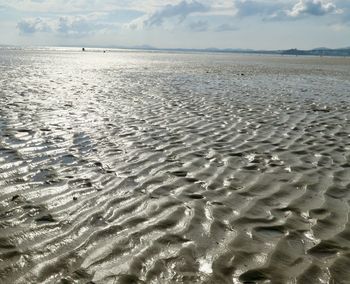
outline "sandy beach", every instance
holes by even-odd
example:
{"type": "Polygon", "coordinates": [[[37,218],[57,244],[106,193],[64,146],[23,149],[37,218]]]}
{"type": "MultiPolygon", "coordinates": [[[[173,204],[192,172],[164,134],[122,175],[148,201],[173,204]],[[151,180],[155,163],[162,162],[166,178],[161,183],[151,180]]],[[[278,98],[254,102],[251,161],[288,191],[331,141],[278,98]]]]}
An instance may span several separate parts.
{"type": "Polygon", "coordinates": [[[25,283],[205,283],[350,284],[350,58],[241,55],[237,54],[116,51],[104,53],[100,51],[82,52],[76,49],[0,49],[0,284],[25,283]]]}

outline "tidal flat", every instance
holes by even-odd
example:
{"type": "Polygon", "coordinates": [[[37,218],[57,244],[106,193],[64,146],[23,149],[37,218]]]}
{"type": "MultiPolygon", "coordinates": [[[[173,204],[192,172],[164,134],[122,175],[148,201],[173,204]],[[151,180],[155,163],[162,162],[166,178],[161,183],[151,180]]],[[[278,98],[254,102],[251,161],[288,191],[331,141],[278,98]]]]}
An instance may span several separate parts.
{"type": "Polygon", "coordinates": [[[23,283],[208,283],[350,284],[350,58],[274,56],[209,53],[152,52],[116,50],[104,53],[99,50],[82,52],[74,49],[20,49],[2,48],[0,56],[0,284],[23,283]]]}

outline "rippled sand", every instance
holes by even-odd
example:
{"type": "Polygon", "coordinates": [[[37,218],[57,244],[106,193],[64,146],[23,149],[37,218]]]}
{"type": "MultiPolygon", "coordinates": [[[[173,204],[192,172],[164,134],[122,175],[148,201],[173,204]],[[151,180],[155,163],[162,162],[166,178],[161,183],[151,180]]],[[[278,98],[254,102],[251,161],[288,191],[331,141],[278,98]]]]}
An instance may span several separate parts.
{"type": "Polygon", "coordinates": [[[179,54],[131,52],[78,52],[67,50],[0,50],[0,283],[265,283],[350,283],[350,58],[317,58],[200,54],[179,54]]]}

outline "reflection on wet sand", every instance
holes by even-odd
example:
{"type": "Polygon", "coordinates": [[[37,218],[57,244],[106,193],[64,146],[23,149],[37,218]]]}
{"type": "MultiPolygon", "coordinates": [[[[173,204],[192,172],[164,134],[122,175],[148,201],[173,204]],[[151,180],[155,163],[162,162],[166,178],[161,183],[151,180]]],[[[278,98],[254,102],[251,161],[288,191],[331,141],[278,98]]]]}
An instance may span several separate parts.
{"type": "Polygon", "coordinates": [[[349,109],[350,69],[349,59],[272,57],[210,54],[177,54],[130,52],[86,53],[71,51],[6,50],[1,53],[0,128],[0,283],[349,283],[350,249],[349,201],[350,171],[350,113],[349,109]]]}

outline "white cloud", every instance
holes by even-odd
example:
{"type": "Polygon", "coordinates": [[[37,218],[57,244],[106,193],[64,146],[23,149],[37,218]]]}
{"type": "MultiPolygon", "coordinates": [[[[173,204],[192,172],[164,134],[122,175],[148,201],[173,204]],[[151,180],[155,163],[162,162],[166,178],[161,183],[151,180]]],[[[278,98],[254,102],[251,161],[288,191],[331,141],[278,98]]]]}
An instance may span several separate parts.
{"type": "Polygon", "coordinates": [[[183,1],[179,3],[174,5],[167,4],[166,6],[150,15],[144,22],[145,26],[158,26],[162,25],[163,21],[168,18],[177,18],[181,22],[189,15],[195,13],[208,11],[209,8],[199,2],[195,1],[187,2],[189,1],[183,1]]]}
{"type": "Polygon", "coordinates": [[[236,0],[235,4],[236,16],[242,17],[255,16],[261,16],[265,20],[281,20],[296,19],[308,16],[323,16],[329,14],[335,14],[343,12],[336,7],[335,0],[304,0],[287,1],[256,0],[236,0]]]}
{"type": "Polygon", "coordinates": [[[19,29],[22,34],[32,34],[38,32],[47,32],[51,30],[51,24],[46,21],[40,18],[32,18],[28,19],[25,19],[21,21],[17,24],[17,28],[19,29]]]}
{"type": "Polygon", "coordinates": [[[335,3],[331,2],[332,1],[320,0],[299,0],[299,2],[294,5],[294,6],[287,14],[292,17],[296,17],[309,14],[309,15],[320,16],[324,16],[322,15],[338,12],[341,10],[337,10],[335,3]]]}
{"type": "Polygon", "coordinates": [[[57,18],[30,18],[21,20],[17,25],[17,27],[22,34],[31,34],[45,32],[50,32],[55,33],[59,35],[74,36],[83,37],[94,33],[97,31],[106,30],[116,28],[114,24],[104,23],[100,20],[105,16],[101,13],[93,13],[87,15],[65,16],[61,16],[57,18]]]}
{"type": "Polygon", "coordinates": [[[164,22],[168,20],[174,20],[178,23],[183,22],[189,15],[207,12],[211,8],[195,0],[193,1],[188,1],[184,0],[176,4],[168,4],[157,10],[140,17],[124,25],[125,28],[132,29],[140,29],[154,27],[158,27],[163,26],[164,22]]]}

